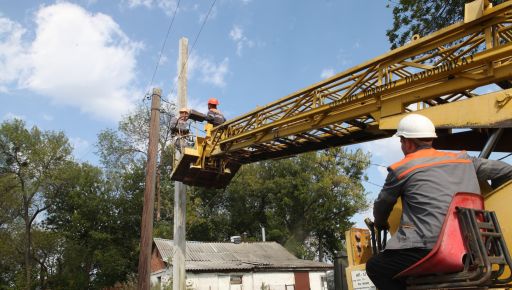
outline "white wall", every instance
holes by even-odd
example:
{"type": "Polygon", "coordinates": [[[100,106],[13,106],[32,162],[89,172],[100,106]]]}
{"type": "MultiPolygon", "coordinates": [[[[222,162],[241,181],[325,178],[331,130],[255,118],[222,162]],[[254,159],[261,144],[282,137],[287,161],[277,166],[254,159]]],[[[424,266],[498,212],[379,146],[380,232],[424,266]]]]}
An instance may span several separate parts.
{"type": "Polygon", "coordinates": [[[321,277],[325,277],[326,275],[326,271],[321,271],[323,272],[309,272],[310,286],[311,290],[323,290],[327,288],[322,288],[321,279],[321,277]]]}
{"type": "Polygon", "coordinates": [[[269,290],[287,290],[285,285],[294,285],[294,276],[293,272],[278,273],[274,272],[267,273],[263,272],[251,273],[233,272],[231,273],[200,273],[196,274],[192,273],[187,273],[187,286],[195,290],[260,290],[263,283],[267,286],[269,290]],[[242,275],[242,285],[234,284],[230,284],[230,275],[242,275]]]}
{"type": "MultiPolygon", "coordinates": [[[[186,281],[187,289],[200,290],[260,290],[263,284],[268,287],[264,290],[289,290],[294,289],[292,285],[295,285],[294,272],[258,272],[254,273],[250,272],[246,273],[241,272],[221,273],[189,273],[185,276],[187,277],[186,281]],[[230,284],[230,275],[242,275],[242,285],[230,284]]],[[[309,275],[311,290],[323,290],[321,287],[321,277],[325,276],[325,272],[310,272],[309,275]]],[[[165,276],[162,280],[167,280],[165,276]]]]}
{"type": "MultiPolygon", "coordinates": [[[[262,272],[255,272],[254,275],[254,288],[244,288],[244,290],[248,289],[255,290],[260,290],[263,283],[267,286],[266,290],[287,290],[286,285],[295,285],[294,272],[268,272],[270,273],[262,272]]],[[[289,287],[288,289],[293,289],[293,287],[289,287]]]]}
{"type": "Polygon", "coordinates": [[[152,273],[150,277],[150,282],[152,286],[157,286],[159,285],[163,287],[164,286],[170,283],[170,278],[172,275],[172,271],[171,273],[170,269],[165,269],[167,270],[160,271],[156,273],[152,273]]]}

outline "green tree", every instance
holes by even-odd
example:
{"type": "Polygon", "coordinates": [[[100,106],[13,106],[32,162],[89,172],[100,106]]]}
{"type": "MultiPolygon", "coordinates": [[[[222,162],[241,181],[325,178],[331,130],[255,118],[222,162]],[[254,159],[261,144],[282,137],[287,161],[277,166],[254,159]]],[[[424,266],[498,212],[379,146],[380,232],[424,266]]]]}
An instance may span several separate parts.
{"type": "Polygon", "coordinates": [[[33,274],[32,267],[33,261],[32,244],[32,229],[38,218],[47,208],[45,198],[49,194],[48,183],[54,178],[57,171],[70,157],[71,149],[68,140],[62,132],[40,131],[36,126],[29,130],[21,120],[4,121],[0,126],[0,171],[2,175],[0,187],[9,189],[7,194],[9,198],[16,206],[12,212],[8,214],[20,217],[23,222],[23,248],[25,279],[25,289],[31,289],[33,274]]]}
{"type": "MultiPolygon", "coordinates": [[[[402,46],[411,40],[413,35],[417,34],[422,37],[462,20],[464,16],[464,4],[471,1],[463,0],[448,1],[436,0],[400,0],[397,2],[393,1],[389,1],[388,7],[393,6],[393,27],[386,32],[392,49],[402,46]]],[[[489,1],[496,5],[503,2],[503,0],[489,1]]]]}
{"type": "Polygon", "coordinates": [[[19,220],[14,220],[4,223],[0,228],[0,289],[4,290],[11,289],[19,289],[18,285],[24,285],[23,261],[24,263],[23,254],[23,248],[20,244],[23,239],[23,225],[20,218],[19,220]]]}
{"type": "MultiPolygon", "coordinates": [[[[150,114],[148,108],[140,106],[132,113],[124,117],[119,123],[117,130],[109,129],[102,131],[98,136],[98,153],[109,177],[113,181],[117,181],[116,186],[120,186],[120,181],[125,174],[134,174],[142,179],[137,182],[144,183],[144,175],[141,175],[134,171],[141,170],[143,171],[138,173],[144,174],[149,136],[149,128],[150,114]]],[[[174,156],[173,141],[173,137],[171,127],[171,121],[175,107],[172,103],[165,102],[162,107],[160,117],[160,132],[157,171],[156,210],[157,224],[154,225],[157,229],[170,219],[172,222],[172,214],[168,198],[172,194],[173,186],[170,180],[169,174],[172,170],[174,156]],[[161,205],[163,206],[163,212],[160,211],[161,205]],[[162,217],[165,221],[159,222],[162,217]]],[[[143,192],[143,185],[141,189],[143,192]]]]}
{"type": "Polygon", "coordinates": [[[187,218],[187,238],[195,240],[225,240],[231,235],[246,233],[250,239],[260,239],[261,227],[266,227],[267,239],[278,241],[295,254],[303,258],[311,258],[316,257],[322,260],[341,249],[345,231],[352,225],[350,218],[357,212],[367,207],[365,192],[361,182],[365,177],[364,172],[369,165],[369,156],[360,150],[349,152],[341,148],[334,148],[322,151],[304,154],[289,159],[265,161],[244,166],[226,190],[192,189],[190,199],[194,209],[187,218]]]}
{"type": "Polygon", "coordinates": [[[49,201],[48,215],[46,226],[62,238],[60,245],[61,256],[59,257],[58,270],[49,283],[52,289],[100,289],[124,280],[136,269],[139,225],[140,225],[139,210],[135,212],[132,203],[140,204],[138,200],[122,192],[115,191],[108,181],[104,179],[102,170],[88,164],[78,164],[70,162],[59,174],[59,179],[52,184],[52,188],[55,193],[49,201]]]}

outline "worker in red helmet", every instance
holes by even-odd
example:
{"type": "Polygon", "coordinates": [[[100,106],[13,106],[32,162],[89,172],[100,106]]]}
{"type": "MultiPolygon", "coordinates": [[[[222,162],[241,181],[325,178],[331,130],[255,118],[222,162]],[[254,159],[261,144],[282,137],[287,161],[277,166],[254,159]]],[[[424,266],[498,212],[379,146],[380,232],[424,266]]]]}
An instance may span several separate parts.
{"type": "Polygon", "coordinates": [[[207,121],[215,126],[217,126],[225,122],[226,120],[224,116],[217,108],[219,101],[215,98],[210,98],[208,101],[208,112],[206,118],[207,121]]]}

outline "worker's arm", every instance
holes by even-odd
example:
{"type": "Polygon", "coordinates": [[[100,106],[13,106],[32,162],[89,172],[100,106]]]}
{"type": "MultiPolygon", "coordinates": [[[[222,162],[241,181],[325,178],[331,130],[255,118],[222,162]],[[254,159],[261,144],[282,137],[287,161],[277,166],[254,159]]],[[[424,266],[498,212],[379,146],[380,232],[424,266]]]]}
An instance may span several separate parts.
{"type": "Polygon", "coordinates": [[[209,122],[217,126],[225,122],[226,120],[223,114],[217,109],[210,109],[207,114],[206,119],[209,122]]]}
{"type": "Polygon", "coordinates": [[[402,192],[403,181],[399,180],[392,171],[388,169],[388,174],[383,188],[379,194],[378,198],[375,200],[373,210],[374,217],[374,221],[376,226],[382,228],[386,227],[388,223],[387,221],[390,214],[393,208],[402,192]]]}
{"type": "Polygon", "coordinates": [[[178,123],[178,118],[176,117],[172,117],[170,122],[170,126],[171,130],[176,130],[178,123]]]}
{"type": "Polygon", "coordinates": [[[512,166],[507,163],[501,161],[495,160],[491,160],[480,158],[472,158],[473,164],[477,173],[477,177],[481,180],[491,180],[491,184],[493,188],[497,188],[502,184],[512,179],[512,166]]]}
{"type": "Polygon", "coordinates": [[[206,115],[200,112],[193,109],[190,109],[189,114],[189,119],[200,122],[202,122],[206,120],[206,115]]]}

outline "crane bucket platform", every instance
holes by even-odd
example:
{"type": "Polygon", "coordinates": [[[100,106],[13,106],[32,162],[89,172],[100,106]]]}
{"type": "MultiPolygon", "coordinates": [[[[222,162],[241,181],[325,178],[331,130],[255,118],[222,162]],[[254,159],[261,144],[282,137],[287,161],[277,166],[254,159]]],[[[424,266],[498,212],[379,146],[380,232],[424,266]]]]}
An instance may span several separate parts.
{"type": "MultiPolygon", "coordinates": [[[[503,89],[511,89],[512,69],[512,1],[507,1],[499,5],[484,9],[483,4],[471,9],[463,22],[457,23],[424,37],[416,37],[408,44],[298,91],[267,105],[208,130],[206,137],[196,142],[195,148],[185,152],[172,174],[171,178],[192,185],[202,186],[225,187],[241,165],[262,160],[286,157],[305,152],[381,139],[392,135],[399,118],[411,111],[432,116],[440,135],[435,144],[440,149],[464,149],[466,145],[479,146],[477,140],[486,138],[488,129],[505,128],[505,135],[511,137],[512,117],[512,92],[503,89]],[[500,89],[482,96],[476,89],[496,83],[500,89]],[[477,107],[476,113],[468,113],[467,108],[477,107]],[[469,128],[465,132],[454,128],[469,128]]],[[[510,153],[511,147],[501,149],[510,153]]]]}
{"type": "Polygon", "coordinates": [[[240,168],[241,164],[234,162],[230,162],[224,161],[224,166],[221,170],[217,167],[207,168],[203,168],[200,166],[194,166],[195,162],[201,157],[196,149],[192,148],[185,148],[183,155],[173,172],[172,175],[173,180],[177,180],[183,182],[184,184],[210,188],[224,188],[229,184],[234,175],[238,170],[240,168]]]}

